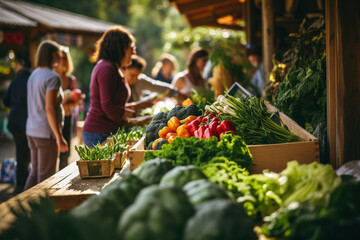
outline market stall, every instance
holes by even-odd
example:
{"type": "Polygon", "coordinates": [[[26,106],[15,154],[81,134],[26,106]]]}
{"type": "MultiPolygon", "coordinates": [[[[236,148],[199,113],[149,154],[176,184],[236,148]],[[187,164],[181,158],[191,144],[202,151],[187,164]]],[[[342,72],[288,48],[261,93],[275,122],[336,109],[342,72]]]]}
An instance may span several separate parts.
{"type": "MultiPolygon", "coordinates": [[[[79,156],[79,160],[53,176],[6,203],[0,205],[1,215],[11,223],[4,228],[5,237],[39,236],[65,238],[76,236],[80,239],[175,239],[179,240],[208,239],[351,239],[360,235],[360,182],[347,171],[335,172],[338,165],[331,161],[332,165],[320,163],[319,139],[300,126],[291,118],[264,100],[247,94],[236,96],[229,91],[205,104],[201,97],[188,99],[166,111],[160,111],[153,115],[141,134],[136,134],[136,143],[129,141],[135,129],[125,132],[121,129],[105,143],[90,148],[80,145],[75,148],[79,156]],[[24,210],[10,212],[9,206],[18,206],[17,200],[28,206],[28,200],[37,199],[47,191],[49,198],[40,198],[40,203],[30,203],[32,211],[24,210]],[[52,233],[54,223],[65,227],[66,231],[52,233]],[[17,230],[23,226],[32,226],[22,231],[17,230]]],[[[200,19],[191,18],[190,12],[204,8],[198,1],[169,1],[178,4],[179,10],[187,11],[189,20],[199,24],[200,19]]],[[[323,58],[318,59],[313,55],[319,79],[324,80],[321,75],[323,58]]],[[[224,6],[235,1],[210,1],[206,6],[224,6]]],[[[350,144],[347,162],[359,156],[350,144]]],[[[340,133],[341,138],[359,139],[345,132],[340,133]]],[[[342,102],[343,93],[336,88],[337,100],[342,102]]],[[[348,115],[344,113],[336,124],[342,125],[348,115]]],[[[327,7],[335,6],[338,2],[327,1],[327,7]]],[[[262,9],[266,11],[272,8],[263,2],[262,9]]],[[[344,142],[336,150],[343,152],[344,142]]],[[[340,13],[340,20],[348,20],[340,13]]],[[[236,1],[238,7],[244,1],[236,1]]],[[[334,130],[330,120],[330,132],[334,130]]],[[[355,84],[335,79],[342,83],[355,84]]],[[[305,76],[311,75],[310,68],[305,76]]],[[[358,111],[353,117],[358,117],[358,111]]],[[[341,113],[343,108],[338,106],[341,113]]]]}

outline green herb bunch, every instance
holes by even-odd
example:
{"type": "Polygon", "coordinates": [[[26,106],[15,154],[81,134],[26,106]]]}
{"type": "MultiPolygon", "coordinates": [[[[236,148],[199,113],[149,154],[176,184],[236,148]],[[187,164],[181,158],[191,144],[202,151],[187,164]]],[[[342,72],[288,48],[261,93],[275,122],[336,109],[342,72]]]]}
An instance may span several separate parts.
{"type": "Polygon", "coordinates": [[[145,156],[145,160],[148,160],[156,158],[164,158],[172,161],[174,165],[192,165],[199,166],[210,161],[213,158],[223,156],[228,158],[228,159],[245,168],[249,168],[253,163],[252,155],[251,154],[245,143],[240,136],[229,134],[222,134],[220,141],[215,137],[212,137],[208,139],[202,139],[200,140],[194,137],[186,138],[178,137],[170,144],[163,145],[162,149],[158,151],[146,152],[145,156]]]}
{"type": "Polygon", "coordinates": [[[307,28],[305,26],[305,19],[302,24],[298,33],[289,34],[289,39],[291,42],[291,47],[284,55],[284,62],[291,68],[279,86],[275,93],[275,97],[271,97],[273,104],[290,117],[300,125],[312,133],[318,124],[326,122],[326,103],[327,99],[326,92],[326,44],[325,23],[323,18],[319,18],[307,28]]]}
{"type": "Polygon", "coordinates": [[[253,97],[246,100],[245,99],[235,98],[226,93],[227,97],[220,95],[214,104],[205,106],[205,110],[216,113],[221,112],[219,117],[223,120],[227,119],[234,122],[236,130],[236,134],[240,135],[248,145],[267,144],[271,144],[280,143],[301,141],[301,138],[292,133],[285,128],[277,124],[271,120],[265,104],[256,97],[253,97]]]}
{"type": "Polygon", "coordinates": [[[75,150],[76,150],[81,160],[85,160],[90,161],[99,160],[110,159],[113,157],[114,149],[112,144],[108,143],[104,146],[103,146],[99,143],[90,149],[89,147],[85,145],[84,147],[80,146],[75,146],[75,150]]]}
{"type": "Polygon", "coordinates": [[[141,138],[144,134],[145,128],[136,126],[137,127],[133,127],[126,129],[121,129],[119,128],[115,135],[112,135],[113,143],[108,143],[103,146],[99,143],[92,148],[86,146],[82,147],[83,146],[75,146],[75,149],[82,160],[88,160],[93,161],[91,160],[111,159],[115,153],[119,152],[123,153],[126,149],[127,141],[132,140],[137,140],[141,138]]]}

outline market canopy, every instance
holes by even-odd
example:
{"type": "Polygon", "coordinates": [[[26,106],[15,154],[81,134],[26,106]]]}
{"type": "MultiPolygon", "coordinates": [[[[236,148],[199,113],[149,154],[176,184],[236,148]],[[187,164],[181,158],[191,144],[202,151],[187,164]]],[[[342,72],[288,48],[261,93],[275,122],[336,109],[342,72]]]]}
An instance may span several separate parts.
{"type": "Polygon", "coordinates": [[[0,0],[0,26],[42,27],[46,29],[56,31],[92,33],[102,33],[115,24],[113,23],[103,21],[78,14],[54,8],[38,4],[21,1],[0,0]]]}
{"type": "Polygon", "coordinates": [[[245,0],[168,0],[181,14],[183,14],[191,27],[203,26],[203,25],[223,28],[227,28],[237,30],[241,30],[244,28],[240,26],[240,22],[245,19],[243,15],[245,7],[245,0]]]}

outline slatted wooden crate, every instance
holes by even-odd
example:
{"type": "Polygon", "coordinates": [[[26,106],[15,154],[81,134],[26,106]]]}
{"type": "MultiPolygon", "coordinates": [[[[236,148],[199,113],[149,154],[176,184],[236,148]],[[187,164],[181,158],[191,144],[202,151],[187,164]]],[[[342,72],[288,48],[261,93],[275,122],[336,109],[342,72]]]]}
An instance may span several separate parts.
{"type": "MultiPolygon", "coordinates": [[[[314,136],[301,127],[294,121],[282,112],[279,113],[280,118],[290,131],[304,140],[299,142],[259,145],[247,145],[254,159],[254,164],[250,169],[250,173],[254,174],[261,173],[266,169],[275,172],[279,172],[286,168],[287,162],[294,160],[296,160],[301,164],[307,164],[315,161],[320,162],[319,145],[319,140],[314,136]]],[[[130,169],[133,170],[144,160],[144,155],[147,150],[145,150],[145,135],[133,147],[128,149],[124,158],[130,162],[130,169]]],[[[266,105],[271,113],[279,110],[269,104],[266,105]]]]}
{"type": "Polygon", "coordinates": [[[94,178],[111,177],[115,169],[114,163],[115,159],[115,156],[113,159],[109,160],[102,160],[88,161],[80,160],[76,161],[79,171],[81,179],[82,178],[94,178]]]}

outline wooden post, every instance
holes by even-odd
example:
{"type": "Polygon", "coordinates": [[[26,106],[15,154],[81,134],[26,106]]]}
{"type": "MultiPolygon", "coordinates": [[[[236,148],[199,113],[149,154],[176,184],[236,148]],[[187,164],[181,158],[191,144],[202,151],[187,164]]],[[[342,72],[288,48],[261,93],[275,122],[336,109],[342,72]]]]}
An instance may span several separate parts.
{"type": "Polygon", "coordinates": [[[328,142],[330,157],[330,163],[336,168],[349,161],[354,160],[360,160],[360,68],[360,33],[358,30],[360,27],[360,16],[357,11],[360,9],[360,2],[353,0],[346,1],[332,0],[326,0],[326,16],[327,70],[327,110],[328,142]]]}
{"type": "Polygon", "coordinates": [[[244,12],[246,27],[245,25],[246,33],[246,39],[248,44],[250,43],[254,43],[256,42],[255,35],[255,26],[254,9],[254,5],[252,0],[249,0],[245,2],[245,5],[244,12]]]}
{"type": "Polygon", "coordinates": [[[274,53],[274,1],[272,0],[263,0],[262,3],[262,26],[263,44],[262,42],[263,48],[263,54],[264,72],[265,82],[267,83],[269,79],[269,76],[273,66],[272,61],[272,56],[274,53]]]}

